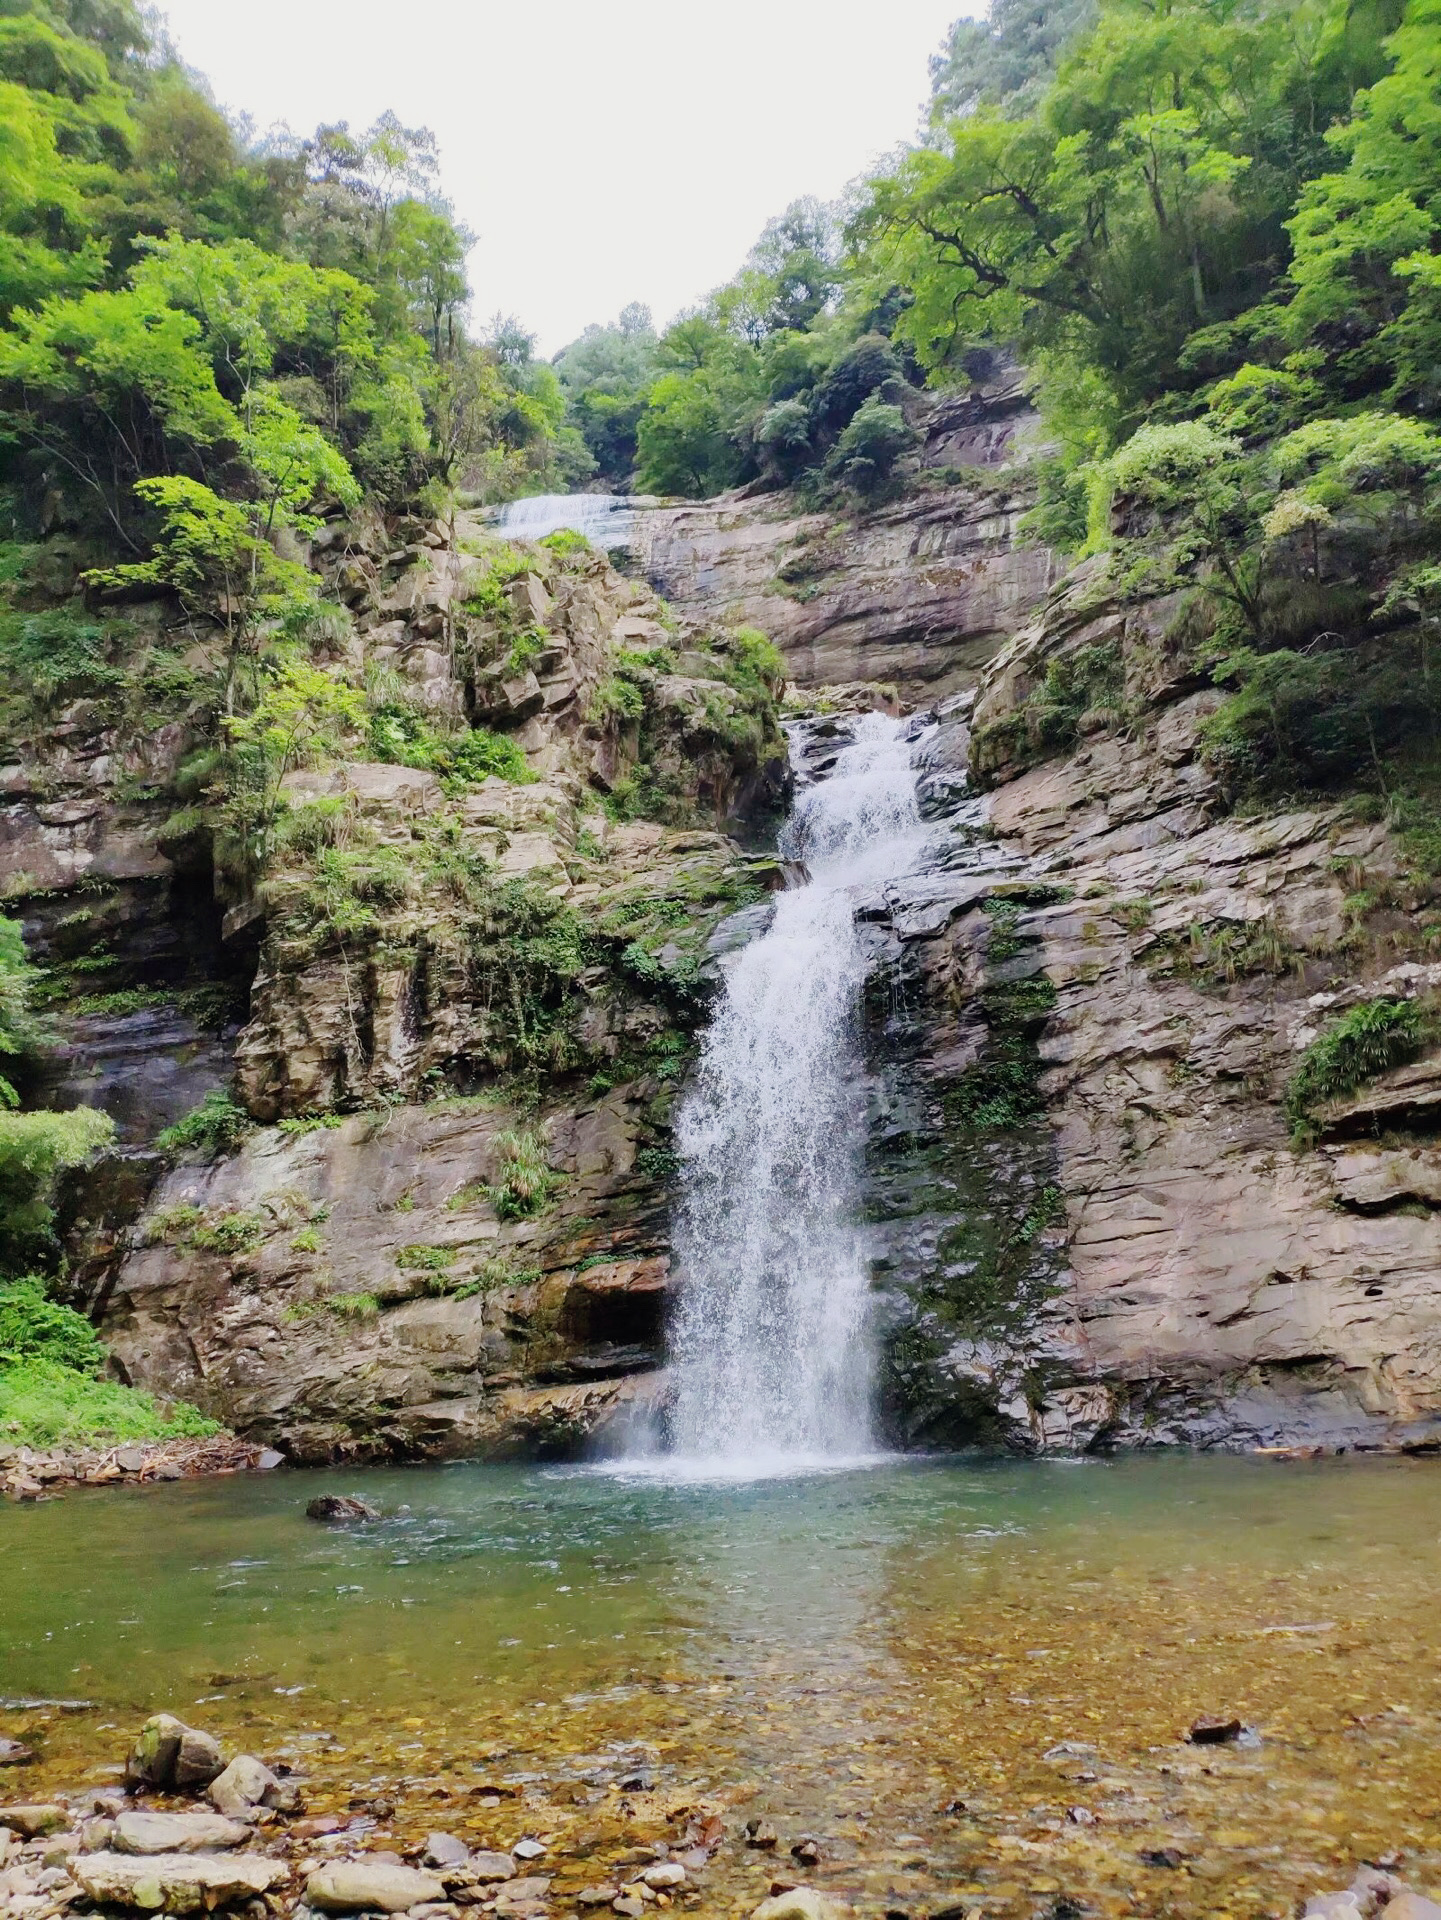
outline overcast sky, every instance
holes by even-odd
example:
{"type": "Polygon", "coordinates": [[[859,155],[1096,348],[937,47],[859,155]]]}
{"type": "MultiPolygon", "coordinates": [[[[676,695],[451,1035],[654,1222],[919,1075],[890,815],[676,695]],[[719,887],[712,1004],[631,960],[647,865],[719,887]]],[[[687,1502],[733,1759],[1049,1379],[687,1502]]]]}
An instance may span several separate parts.
{"type": "Polygon", "coordinates": [[[428,124],[440,138],[443,190],[479,239],[470,261],[476,316],[514,311],[552,353],[591,320],[608,321],[631,299],[649,303],[660,323],[731,275],[768,218],[805,193],[831,198],[875,159],[914,133],[928,82],[927,60],[958,13],[984,11],[974,0],[541,0],[161,0],[182,57],[209,77],[221,105],[305,133],[323,121],[347,120],[358,131],[391,107],[407,125],[428,124]]]}

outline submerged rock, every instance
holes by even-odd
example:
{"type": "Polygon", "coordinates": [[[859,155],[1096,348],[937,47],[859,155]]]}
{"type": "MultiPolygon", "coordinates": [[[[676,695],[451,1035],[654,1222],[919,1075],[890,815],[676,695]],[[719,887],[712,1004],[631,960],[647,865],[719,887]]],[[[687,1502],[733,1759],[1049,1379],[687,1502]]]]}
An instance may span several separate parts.
{"type": "Polygon", "coordinates": [[[1243,1732],[1243,1723],[1238,1719],[1232,1718],[1200,1717],[1192,1723],[1187,1735],[1188,1741],[1194,1744],[1220,1744],[1238,1740],[1243,1732]]]}
{"type": "Polygon", "coordinates": [[[470,1862],[470,1851],[466,1844],[455,1835],[437,1832],[429,1835],[423,1854],[424,1864],[428,1867],[440,1869],[464,1866],[470,1862]]]}
{"type": "Polygon", "coordinates": [[[379,1511],[357,1497],[340,1495],[323,1495],[311,1500],[305,1508],[306,1517],[320,1522],[331,1523],[355,1520],[362,1521],[374,1521],[381,1517],[379,1511]]]}
{"type": "Polygon", "coordinates": [[[36,1758],[35,1750],[23,1742],[0,1736],[0,1767],[23,1766],[33,1764],[36,1758]]]}
{"type": "Polygon", "coordinates": [[[831,1897],[811,1889],[796,1888],[771,1896],[752,1911],[751,1920],[845,1920],[851,1910],[831,1897]]]}
{"type": "Polygon", "coordinates": [[[468,1875],[480,1884],[493,1884],[513,1879],[516,1875],[516,1867],[510,1855],[497,1851],[483,1850],[470,1854],[466,1870],[468,1875]]]}

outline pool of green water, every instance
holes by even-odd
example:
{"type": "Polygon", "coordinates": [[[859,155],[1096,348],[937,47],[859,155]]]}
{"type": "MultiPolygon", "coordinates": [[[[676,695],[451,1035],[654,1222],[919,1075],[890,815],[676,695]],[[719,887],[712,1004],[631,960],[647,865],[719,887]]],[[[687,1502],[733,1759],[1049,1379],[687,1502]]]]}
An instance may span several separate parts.
{"type": "Polygon", "coordinates": [[[235,1478],[93,1492],[0,1512],[0,1730],[39,1744],[24,1794],[107,1780],[144,1714],[165,1708],[300,1773],[311,1812],[341,1814],[369,1844],[402,1845],[437,1826],[497,1846],[530,1832],[547,1842],[558,1902],[637,1846],[676,1841],[718,1814],[729,1835],[700,1885],[706,1908],[741,1911],[780,1878],[808,1878],[875,1912],[1284,1914],[1305,1890],[1344,1883],[1356,1861],[1394,1854],[1417,1885],[1441,1882],[1441,1467],[1424,1460],[1291,1462],[1160,1457],[1080,1464],[915,1462],[749,1485],[668,1485],[589,1472],[476,1466],[235,1478]],[[321,1491],[356,1491],[384,1513],[375,1525],[328,1529],[304,1518],[305,1503],[321,1491]],[[1247,1723],[1241,1743],[1199,1748],[1183,1738],[1193,1719],[1211,1713],[1247,1723]],[[781,1838],[773,1855],[746,1848],[740,1829],[752,1817],[772,1821],[781,1838]],[[797,1870],[787,1850],[804,1835],[819,1841],[820,1865],[797,1870]]]}

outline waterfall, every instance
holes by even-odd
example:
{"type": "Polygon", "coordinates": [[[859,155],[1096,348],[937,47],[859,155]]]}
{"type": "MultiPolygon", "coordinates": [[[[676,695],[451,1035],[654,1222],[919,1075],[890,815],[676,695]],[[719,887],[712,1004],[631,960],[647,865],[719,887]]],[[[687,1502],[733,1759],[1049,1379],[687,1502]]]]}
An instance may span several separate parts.
{"type": "Polygon", "coordinates": [[[907,870],[924,845],[909,746],[902,723],[874,714],[861,717],[829,776],[803,790],[782,838],[781,853],[805,866],[807,880],[778,896],[771,926],[736,957],[676,1127],[682,1170],[676,1247],[681,1296],[671,1344],[675,1387],[669,1434],[673,1452],[694,1466],[740,1472],[853,1458],[871,1447],[872,1346],[868,1321],[868,1270],[854,1207],[866,1119],[858,1013],[867,966],[850,890],[879,884],[907,870]]]}
{"type": "Polygon", "coordinates": [[[498,530],[511,538],[535,541],[563,528],[583,534],[593,545],[607,551],[627,546],[630,542],[634,503],[625,496],[591,493],[529,496],[512,501],[499,511],[498,530]]]}

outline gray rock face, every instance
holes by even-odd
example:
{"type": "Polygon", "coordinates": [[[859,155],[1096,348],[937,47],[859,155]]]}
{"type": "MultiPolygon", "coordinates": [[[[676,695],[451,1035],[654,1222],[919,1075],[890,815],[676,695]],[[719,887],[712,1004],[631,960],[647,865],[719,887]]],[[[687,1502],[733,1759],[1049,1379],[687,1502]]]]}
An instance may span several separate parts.
{"type": "Polygon", "coordinates": [[[435,1875],[414,1869],[373,1861],[336,1862],[310,1874],[306,1887],[307,1904],[325,1913],[376,1912],[400,1912],[424,1902],[444,1900],[444,1883],[435,1875]]]}
{"type": "Polygon", "coordinates": [[[873,680],[896,685],[905,697],[922,700],[974,685],[980,670],[1015,629],[1025,623],[1057,575],[1056,561],[1044,549],[1016,545],[1016,520],[1029,501],[1021,491],[1009,494],[962,484],[838,519],[798,512],[787,495],[748,500],[729,497],[638,514],[636,536],[645,571],[677,609],[691,615],[740,617],[767,632],[785,654],[790,675],[804,687],[873,680]]]}
{"type": "Polygon", "coordinates": [[[137,1857],[115,1851],[78,1855],[70,1871],[88,1898],[101,1905],[183,1914],[238,1904],[266,1893],[289,1877],[284,1863],[257,1855],[228,1854],[221,1857],[181,1853],[137,1857]]]}

